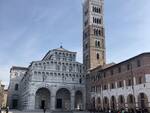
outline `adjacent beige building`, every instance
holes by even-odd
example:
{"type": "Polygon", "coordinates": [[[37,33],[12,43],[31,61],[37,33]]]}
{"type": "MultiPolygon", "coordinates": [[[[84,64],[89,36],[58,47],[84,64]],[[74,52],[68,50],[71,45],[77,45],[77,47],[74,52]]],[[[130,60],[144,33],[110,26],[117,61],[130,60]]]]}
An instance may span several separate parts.
{"type": "Polygon", "coordinates": [[[7,100],[8,90],[5,89],[3,93],[3,98],[2,107],[5,108],[7,107],[7,100]]]}
{"type": "Polygon", "coordinates": [[[0,107],[2,107],[2,105],[4,98],[4,89],[5,85],[2,85],[2,82],[0,80],[0,107]]]}

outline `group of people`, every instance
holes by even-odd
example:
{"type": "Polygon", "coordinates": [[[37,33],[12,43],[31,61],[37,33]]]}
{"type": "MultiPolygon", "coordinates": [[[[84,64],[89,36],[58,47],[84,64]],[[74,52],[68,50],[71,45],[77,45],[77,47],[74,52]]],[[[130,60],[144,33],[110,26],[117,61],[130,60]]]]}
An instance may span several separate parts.
{"type": "MultiPolygon", "coordinates": [[[[5,110],[5,113],[8,113],[9,111],[9,107],[8,106],[4,109],[3,110],[5,110]]],[[[2,108],[0,106],[0,113],[2,113],[2,112],[2,108]]]]}
{"type": "Polygon", "coordinates": [[[126,109],[116,110],[111,110],[109,109],[105,110],[107,109],[103,110],[97,110],[93,109],[88,111],[90,111],[90,113],[149,113],[147,109],[132,109],[124,110],[126,109]]]}

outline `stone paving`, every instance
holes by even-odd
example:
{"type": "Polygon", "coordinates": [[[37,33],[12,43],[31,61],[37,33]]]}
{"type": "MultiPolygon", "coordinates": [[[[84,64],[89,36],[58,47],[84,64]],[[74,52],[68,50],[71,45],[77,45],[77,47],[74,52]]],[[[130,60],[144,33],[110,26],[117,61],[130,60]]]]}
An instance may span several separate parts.
{"type": "MultiPolygon", "coordinates": [[[[42,112],[28,112],[22,111],[10,110],[9,113],[44,113],[42,112]]],[[[83,111],[81,112],[57,112],[60,113],[88,113],[90,112],[83,111]]],[[[2,111],[2,113],[7,113],[4,111],[2,111]]],[[[53,113],[51,112],[45,112],[48,113],[53,113]]],[[[55,113],[57,113],[56,111],[55,113]]]]}

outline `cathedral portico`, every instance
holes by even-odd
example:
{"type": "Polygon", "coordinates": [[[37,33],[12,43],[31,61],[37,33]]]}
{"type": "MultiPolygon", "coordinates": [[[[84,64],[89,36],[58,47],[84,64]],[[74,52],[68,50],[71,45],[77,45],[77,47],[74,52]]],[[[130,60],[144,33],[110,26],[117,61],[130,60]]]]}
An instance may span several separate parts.
{"type": "Polygon", "coordinates": [[[46,88],[41,88],[37,90],[35,97],[35,109],[42,109],[46,108],[46,109],[50,110],[50,95],[51,95],[49,90],[46,88]]]}

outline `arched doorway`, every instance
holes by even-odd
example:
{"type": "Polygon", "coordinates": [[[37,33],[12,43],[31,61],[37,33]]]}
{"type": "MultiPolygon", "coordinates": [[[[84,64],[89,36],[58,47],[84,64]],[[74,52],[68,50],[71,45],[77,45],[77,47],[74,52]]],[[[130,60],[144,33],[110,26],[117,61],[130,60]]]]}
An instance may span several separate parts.
{"type": "Polygon", "coordinates": [[[94,110],[95,108],[95,98],[94,96],[91,100],[91,109],[94,110]]]}
{"type": "Polygon", "coordinates": [[[37,90],[35,98],[35,109],[44,109],[42,108],[50,109],[50,91],[46,88],[41,88],[37,90]]]}
{"type": "Polygon", "coordinates": [[[133,111],[134,110],[136,109],[135,97],[131,94],[130,93],[127,97],[128,109],[133,111]]]}
{"type": "Polygon", "coordinates": [[[111,108],[112,110],[116,110],[117,109],[116,100],[116,99],[113,95],[111,98],[111,108]]]}
{"type": "Polygon", "coordinates": [[[123,95],[120,95],[118,99],[118,108],[119,110],[124,109],[125,109],[125,100],[123,95]]]}
{"type": "Polygon", "coordinates": [[[101,104],[101,99],[102,98],[98,97],[96,103],[96,108],[98,111],[102,109],[101,104]]]}
{"type": "Polygon", "coordinates": [[[109,99],[106,97],[104,97],[103,102],[103,110],[105,111],[109,110],[109,99]]]}
{"type": "Polygon", "coordinates": [[[70,91],[68,89],[64,88],[60,89],[59,89],[56,94],[56,109],[64,111],[66,111],[70,110],[71,102],[70,95],[70,91]]]}
{"type": "Polygon", "coordinates": [[[80,110],[84,109],[83,108],[83,95],[81,91],[76,91],[75,96],[75,109],[80,110]]]}
{"type": "Polygon", "coordinates": [[[148,110],[148,98],[146,94],[142,93],[141,92],[138,96],[138,105],[139,109],[148,110]]]}

